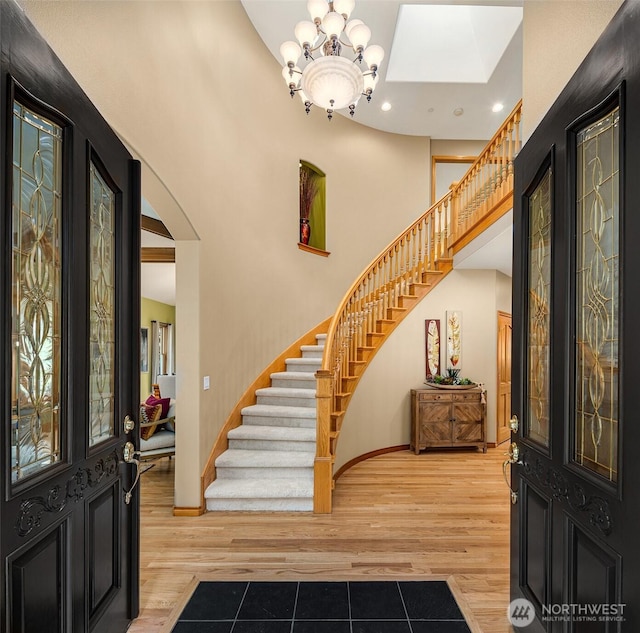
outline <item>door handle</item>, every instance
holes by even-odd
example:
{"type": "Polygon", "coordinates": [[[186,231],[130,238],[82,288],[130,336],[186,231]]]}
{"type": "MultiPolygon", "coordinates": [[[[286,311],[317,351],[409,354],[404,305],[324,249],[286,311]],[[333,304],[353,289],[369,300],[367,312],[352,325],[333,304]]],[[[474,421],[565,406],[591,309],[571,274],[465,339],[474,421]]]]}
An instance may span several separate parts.
{"type": "Polygon", "coordinates": [[[510,491],[511,503],[515,505],[518,500],[518,493],[514,491],[507,475],[507,466],[515,464],[522,464],[519,458],[519,447],[514,441],[509,447],[508,451],[504,454],[508,457],[503,464],[503,474],[506,484],[510,491]]]}
{"type": "Polygon", "coordinates": [[[125,504],[130,504],[133,491],[138,483],[140,476],[140,461],[136,459],[136,455],[140,455],[140,452],[135,450],[135,447],[132,442],[128,441],[123,448],[123,459],[126,464],[134,464],[136,468],[135,478],[129,490],[125,492],[125,504]]]}
{"type": "Polygon", "coordinates": [[[130,433],[135,427],[135,421],[128,415],[126,415],[124,419],[123,424],[124,432],[126,433],[130,433]]]}
{"type": "Polygon", "coordinates": [[[517,415],[513,415],[510,420],[509,424],[510,428],[513,433],[517,433],[519,428],[519,421],[517,415]]]}

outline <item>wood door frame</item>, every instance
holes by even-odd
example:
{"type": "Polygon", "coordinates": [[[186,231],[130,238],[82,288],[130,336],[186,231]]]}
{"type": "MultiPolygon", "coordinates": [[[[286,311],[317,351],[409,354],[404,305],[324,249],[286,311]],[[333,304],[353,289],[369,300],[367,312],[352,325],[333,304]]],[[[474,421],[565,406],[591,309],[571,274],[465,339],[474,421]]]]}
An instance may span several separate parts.
{"type": "MultiPolygon", "coordinates": [[[[499,341],[500,323],[501,318],[508,318],[508,325],[511,331],[512,329],[512,314],[499,310],[497,311],[498,319],[498,343],[496,352],[497,358],[496,369],[497,367],[496,382],[497,399],[496,408],[496,446],[508,440],[510,436],[500,440],[500,419],[499,415],[500,409],[500,387],[501,381],[500,360],[501,362],[499,341]]],[[[510,401],[511,391],[511,349],[509,352],[509,408],[511,405],[510,401]]],[[[510,414],[507,414],[507,420],[511,418],[510,414]]]]}

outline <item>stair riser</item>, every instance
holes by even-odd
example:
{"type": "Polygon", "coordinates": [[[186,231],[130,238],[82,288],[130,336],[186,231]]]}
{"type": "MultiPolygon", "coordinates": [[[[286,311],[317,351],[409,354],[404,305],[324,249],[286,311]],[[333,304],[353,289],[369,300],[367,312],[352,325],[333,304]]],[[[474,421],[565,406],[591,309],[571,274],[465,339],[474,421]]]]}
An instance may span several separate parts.
{"type": "Polygon", "coordinates": [[[286,371],[293,372],[311,372],[315,373],[317,371],[321,368],[321,359],[304,359],[312,362],[298,363],[294,363],[286,362],[286,371]]]}
{"type": "Polygon", "coordinates": [[[291,397],[282,396],[260,395],[257,398],[257,404],[261,405],[284,406],[312,408],[316,408],[316,403],[315,392],[313,396],[309,398],[291,397]]]}
{"type": "Polygon", "coordinates": [[[241,467],[216,467],[216,476],[220,479],[278,479],[295,478],[299,480],[313,481],[313,468],[293,467],[288,468],[286,467],[257,467],[253,468],[241,467]]]}
{"type": "Polygon", "coordinates": [[[313,499],[300,498],[264,499],[222,499],[207,499],[206,507],[208,511],[261,511],[265,512],[282,511],[286,512],[291,511],[313,511],[313,499]]]}
{"type": "Polygon", "coordinates": [[[255,416],[243,416],[243,424],[247,425],[272,426],[298,428],[316,428],[316,419],[314,418],[277,417],[255,416]]]}
{"type": "Polygon", "coordinates": [[[271,386],[275,388],[289,388],[312,389],[316,390],[317,384],[315,379],[301,380],[290,379],[282,378],[271,378],[271,386]]]}
{"type": "Polygon", "coordinates": [[[276,440],[254,439],[229,439],[229,449],[264,450],[291,451],[298,452],[309,452],[315,454],[316,446],[315,442],[276,440]]]}
{"type": "Polygon", "coordinates": [[[313,351],[303,351],[302,354],[302,358],[322,359],[323,354],[323,350],[315,350],[313,351]]]}

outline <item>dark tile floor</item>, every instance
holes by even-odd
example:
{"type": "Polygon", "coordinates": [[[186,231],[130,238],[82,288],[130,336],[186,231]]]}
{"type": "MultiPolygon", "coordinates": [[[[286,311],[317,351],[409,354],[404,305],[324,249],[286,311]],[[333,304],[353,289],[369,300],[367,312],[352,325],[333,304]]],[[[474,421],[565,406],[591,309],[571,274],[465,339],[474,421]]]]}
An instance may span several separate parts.
{"type": "Polygon", "coordinates": [[[172,633],[471,633],[445,581],[357,581],[353,582],[201,582],[180,616],[172,633]]]}

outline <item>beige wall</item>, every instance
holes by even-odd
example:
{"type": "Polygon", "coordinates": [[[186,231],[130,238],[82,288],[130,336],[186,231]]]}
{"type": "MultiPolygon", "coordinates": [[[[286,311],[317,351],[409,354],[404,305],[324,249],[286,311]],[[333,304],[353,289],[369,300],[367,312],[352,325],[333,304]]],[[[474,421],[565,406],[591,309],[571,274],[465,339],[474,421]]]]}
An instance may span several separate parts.
{"type": "Polygon", "coordinates": [[[547,112],[622,3],[622,0],[525,0],[523,19],[523,139],[528,138],[547,112]]]}
{"type": "MultiPolygon", "coordinates": [[[[141,300],[140,312],[141,310],[141,328],[147,328],[148,332],[148,356],[151,351],[151,321],[155,321],[172,324],[175,328],[176,324],[176,310],[174,306],[143,297],[141,300]]],[[[147,359],[148,365],[148,372],[141,372],[140,379],[140,393],[141,401],[144,401],[151,392],[151,362],[150,355],[147,359]]]]}
{"type": "Polygon", "coordinates": [[[307,117],[298,100],[292,102],[281,79],[279,64],[266,50],[238,2],[102,2],[26,2],[21,4],[108,121],[137,153],[164,188],[153,182],[147,197],[171,230],[177,227],[177,346],[178,456],[176,460],[176,506],[199,506],[199,477],[208,453],[226,416],[249,383],[290,342],[328,316],[356,276],[379,250],[429,206],[429,139],[380,133],[337,116],[330,122],[318,110],[307,117]],[[298,250],[298,160],[304,157],[327,173],[327,259],[298,250]],[[211,376],[211,390],[201,388],[203,375],[211,376]],[[200,242],[182,241],[181,236],[200,237],[200,242]],[[154,197],[158,190],[170,203],[154,197]]]}
{"type": "Polygon", "coordinates": [[[491,443],[496,437],[497,323],[497,310],[511,312],[510,278],[496,271],[484,270],[454,270],[433,290],[420,303],[394,331],[392,344],[384,345],[374,358],[360,382],[347,411],[339,440],[336,461],[336,470],[355,457],[383,448],[408,444],[410,435],[410,389],[423,387],[425,376],[425,319],[436,318],[441,319],[441,336],[445,335],[445,314],[447,310],[460,310],[462,314],[462,375],[484,384],[487,390],[487,438],[491,443]]]}
{"type": "MultiPolygon", "coordinates": [[[[475,140],[465,140],[431,139],[431,153],[434,155],[457,156],[477,156],[485,147],[489,139],[483,141],[475,140]]],[[[496,129],[502,122],[504,117],[501,117],[496,120],[496,129]]]]}

